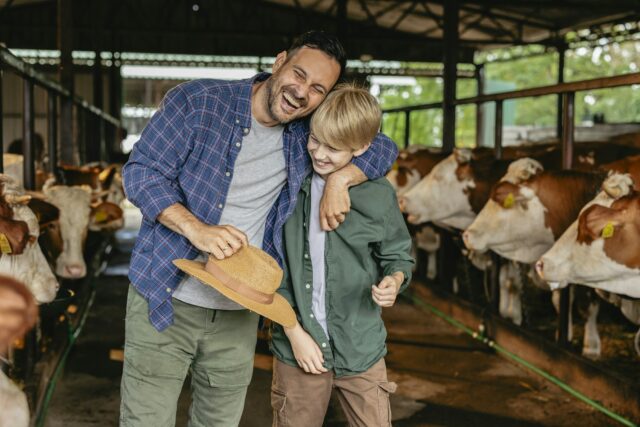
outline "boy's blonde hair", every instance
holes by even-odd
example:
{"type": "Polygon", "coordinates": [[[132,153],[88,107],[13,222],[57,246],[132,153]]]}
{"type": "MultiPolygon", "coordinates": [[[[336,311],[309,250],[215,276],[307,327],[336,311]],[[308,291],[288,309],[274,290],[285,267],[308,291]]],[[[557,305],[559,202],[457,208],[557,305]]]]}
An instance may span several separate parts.
{"type": "Polygon", "coordinates": [[[355,151],[372,142],[380,127],[381,115],[381,110],[375,97],[365,89],[351,84],[340,84],[331,92],[327,96],[323,103],[318,107],[311,120],[311,131],[318,140],[338,150],[350,149],[355,151]]]}

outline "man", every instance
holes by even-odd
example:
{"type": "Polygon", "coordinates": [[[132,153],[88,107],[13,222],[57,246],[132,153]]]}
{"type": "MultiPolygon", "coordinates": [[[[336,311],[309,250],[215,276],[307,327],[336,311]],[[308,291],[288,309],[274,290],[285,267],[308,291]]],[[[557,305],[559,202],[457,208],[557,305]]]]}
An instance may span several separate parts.
{"type": "MultiPolygon", "coordinates": [[[[170,261],[178,258],[203,259],[210,253],[218,259],[231,256],[248,243],[261,247],[282,263],[282,226],[293,210],[301,183],[311,170],[305,147],[309,132],[307,122],[302,120],[316,109],[343,73],[347,57],[338,40],[322,32],[309,32],[297,39],[288,51],[277,56],[272,75],[262,73],[249,80],[230,82],[200,80],[178,86],[167,94],[160,109],[147,126],[123,170],[124,185],[128,198],[141,209],[144,219],[132,258],[129,276],[135,289],[130,289],[127,304],[125,358],[122,385],[121,426],[166,426],[175,424],[176,403],[187,371],[192,373],[190,426],[233,426],[239,423],[247,388],[252,375],[258,317],[192,278],[185,277],[170,261]]],[[[349,207],[348,187],[382,175],[389,169],[397,154],[396,144],[379,134],[375,148],[328,178],[321,208],[321,223],[326,230],[335,229],[344,219],[349,207]]]]}

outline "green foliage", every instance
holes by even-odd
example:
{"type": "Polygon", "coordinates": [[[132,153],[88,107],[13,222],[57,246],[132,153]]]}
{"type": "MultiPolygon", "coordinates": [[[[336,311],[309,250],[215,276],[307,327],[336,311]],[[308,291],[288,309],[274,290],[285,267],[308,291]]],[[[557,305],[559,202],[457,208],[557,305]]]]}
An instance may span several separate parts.
{"type": "MultiPolygon", "coordinates": [[[[637,72],[640,65],[640,42],[627,42],[589,48],[582,47],[566,52],[565,63],[565,81],[574,81],[637,72]]],[[[557,84],[558,64],[558,53],[545,51],[534,45],[527,48],[536,56],[505,62],[488,62],[485,66],[486,87],[499,86],[498,91],[504,91],[505,83],[513,90],[557,84]]],[[[589,123],[595,114],[603,114],[607,123],[640,122],[640,86],[618,88],[576,93],[576,124],[589,123]]],[[[504,103],[505,125],[529,125],[549,127],[556,126],[558,96],[535,97],[504,103]]],[[[443,83],[441,78],[418,78],[415,86],[389,86],[381,88],[379,99],[383,109],[427,103],[440,102],[442,98],[443,83]]],[[[409,137],[409,143],[439,147],[442,142],[442,112],[438,109],[411,112],[411,133],[409,137]]],[[[476,121],[474,105],[456,108],[456,146],[475,146],[476,121]]],[[[383,129],[400,147],[404,146],[405,113],[385,114],[383,121],[383,129]]],[[[459,79],[457,86],[457,98],[474,96],[477,92],[475,79],[459,79]]],[[[506,56],[504,52],[482,54],[485,60],[506,56]]]]}

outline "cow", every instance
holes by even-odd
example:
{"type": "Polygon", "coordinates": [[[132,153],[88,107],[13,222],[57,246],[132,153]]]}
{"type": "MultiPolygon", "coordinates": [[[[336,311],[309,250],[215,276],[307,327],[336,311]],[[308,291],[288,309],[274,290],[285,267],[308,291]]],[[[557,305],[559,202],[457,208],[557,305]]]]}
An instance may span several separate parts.
{"type": "MultiPolygon", "coordinates": [[[[509,168],[508,172],[492,190],[490,199],[475,220],[462,235],[467,248],[481,251],[489,249],[508,259],[518,262],[529,264],[535,263],[542,254],[546,252],[570,225],[583,207],[598,193],[607,173],[603,170],[590,172],[570,171],[544,171],[543,165],[534,159],[524,158],[512,163],[509,168]]],[[[600,353],[600,343],[595,325],[598,308],[598,300],[589,294],[585,297],[591,302],[586,309],[588,320],[583,345],[583,354],[590,357],[597,357],[600,353]]],[[[628,168],[634,163],[624,162],[616,162],[618,168],[628,168]]],[[[522,314],[516,313],[507,314],[512,318],[520,318],[522,314]]],[[[509,293],[510,298],[519,299],[519,293],[509,293]]],[[[554,304],[557,308],[558,293],[553,293],[554,304]]],[[[510,304],[517,307],[521,304],[510,304]]]]}
{"type": "Polygon", "coordinates": [[[584,208],[577,219],[548,251],[540,257],[535,266],[539,275],[557,287],[563,287],[565,282],[572,282],[635,298],[640,298],[640,196],[634,186],[634,182],[640,182],[640,177],[633,177],[628,174],[613,173],[603,184],[603,191],[588,204],[584,208]]]}
{"type": "Polygon", "coordinates": [[[0,257],[0,274],[6,275],[26,284],[39,304],[52,301],[55,297],[59,284],[48,263],[37,241],[40,234],[39,222],[32,210],[27,205],[31,196],[25,194],[24,190],[16,184],[12,178],[6,175],[0,174],[0,182],[2,186],[2,197],[11,209],[13,215],[12,220],[26,222],[29,235],[29,242],[25,245],[22,253],[14,255],[4,255],[0,257]]]}
{"type": "Polygon", "coordinates": [[[121,208],[112,202],[98,202],[94,201],[102,195],[100,191],[94,191],[87,185],[72,186],[55,184],[55,180],[50,180],[44,185],[41,193],[30,193],[35,197],[56,207],[59,212],[59,226],[52,226],[47,229],[45,239],[50,250],[50,258],[55,261],[55,271],[58,276],[70,279],[79,279],[85,277],[87,269],[84,257],[84,245],[88,231],[114,230],[123,226],[123,213],[121,208]]]}
{"type": "Polygon", "coordinates": [[[435,165],[444,159],[447,155],[439,151],[435,151],[431,149],[422,149],[411,152],[406,150],[400,152],[393,169],[387,175],[387,179],[395,189],[399,198],[401,196],[410,189],[432,170],[435,165]]]}

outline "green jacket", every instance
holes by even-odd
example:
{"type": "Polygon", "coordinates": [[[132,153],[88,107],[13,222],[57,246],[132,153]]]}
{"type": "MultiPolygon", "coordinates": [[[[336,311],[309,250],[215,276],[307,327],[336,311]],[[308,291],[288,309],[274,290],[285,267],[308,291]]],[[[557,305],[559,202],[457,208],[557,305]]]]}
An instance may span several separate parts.
{"type": "MultiPolygon", "coordinates": [[[[410,254],[411,239],[398,206],[395,192],[385,178],[369,181],[350,189],[351,209],[344,222],[334,231],[327,233],[325,239],[325,285],[327,326],[331,339],[329,340],[321,326],[312,315],[312,290],[313,277],[308,237],[311,177],[307,177],[302,186],[294,212],[284,226],[285,272],[279,292],[291,303],[303,328],[312,336],[322,350],[326,368],[334,370],[336,376],[350,375],[366,371],[386,354],[386,332],[381,316],[381,309],[372,299],[371,286],[378,283],[381,278],[397,271],[402,271],[406,277],[400,291],[405,289],[410,281],[413,260],[410,254]]],[[[290,344],[281,326],[274,323],[271,332],[271,350],[278,359],[292,366],[297,366],[290,344]]]]}

